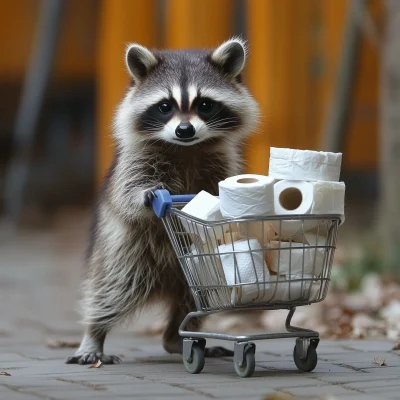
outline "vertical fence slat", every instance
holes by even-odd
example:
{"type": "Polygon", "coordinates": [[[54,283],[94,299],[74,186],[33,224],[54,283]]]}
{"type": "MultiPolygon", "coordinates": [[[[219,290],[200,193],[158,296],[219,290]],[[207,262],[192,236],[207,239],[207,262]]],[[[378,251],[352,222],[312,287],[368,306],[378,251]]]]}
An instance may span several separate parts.
{"type": "Polygon", "coordinates": [[[187,48],[196,48],[213,47],[226,40],[232,36],[234,21],[234,2],[230,0],[169,0],[166,5],[167,6],[166,19],[165,46],[172,49],[187,48]]]}
{"type": "Polygon", "coordinates": [[[122,97],[129,82],[124,63],[124,54],[126,43],[131,42],[137,42],[146,46],[153,47],[156,40],[156,31],[155,26],[156,16],[155,0],[102,0],[101,5],[101,11],[99,29],[97,77],[97,147],[96,151],[97,157],[97,181],[101,180],[110,164],[113,156],[113,143],[111,137],[111,124],[115,109],[122,97]]]}
{"type": "Polygon", "coordinates": [[[252,173],[266,174],[268,170],[269,149],[271,141],[270,135],[271,131],[271,118],[273,110],[273,103],[271,94],[274,85],[273,81],[274,63],[271,59],[273,44],[271,21],[273,20],[273,15],[272,2],[263,0],[247,0],[246,4],[247,10],[247,36],[249,40],[250,48],[250,54],[246,74],[246,81],[251,92],[258,102],[261,110],[261,123],[256,133],[249,139],[245,154],[247,163],[247,172],[252,173]]]}

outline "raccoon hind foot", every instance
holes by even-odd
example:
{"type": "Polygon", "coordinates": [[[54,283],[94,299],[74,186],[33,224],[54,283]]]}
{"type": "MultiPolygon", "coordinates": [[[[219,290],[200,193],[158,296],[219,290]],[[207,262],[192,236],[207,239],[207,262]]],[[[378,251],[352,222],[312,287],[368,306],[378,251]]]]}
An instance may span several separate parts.
{"type": "Polygon", "coordinates": [[[104,364],[117,364],[121,363],[121,359],[114,355],[107,355],[103,353],[99,352],[93,352],[89,353],[84,353],[79,355],[75,355],[71,357],[68,357],[65,361],[66,364],[78,364],[82,365],[93,364],[100,360],[104,364]]]}

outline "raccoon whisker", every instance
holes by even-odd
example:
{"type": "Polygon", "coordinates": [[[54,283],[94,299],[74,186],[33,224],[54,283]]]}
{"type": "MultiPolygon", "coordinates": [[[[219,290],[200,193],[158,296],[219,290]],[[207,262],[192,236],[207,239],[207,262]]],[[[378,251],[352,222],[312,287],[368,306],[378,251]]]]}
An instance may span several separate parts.
{"type": "Polygon", "coordinates": [[[217,115],[221,113],[224,108],[227,108],[224,106],[222,106],[220,110],[214,114],[212,116],[210,120],[208,121],[212,121],[215,120],[217,115]]]}
{"type": "Polygon", "coordinates": [[[216,126],[209,130],[216,131],[227,131],[238,128],[241,126],[239,125],[234,125],[232,126],[227,127],[221,126],[216,126]]]}
{"type": "Polygon", "coordinates": [[[232,131],[236,128],[235,127],[232,127],[228,128],[214,128],[207,131],[211,134],[214,132],[214,133],[227,132],[234,132],[232,131]]]}
{"type": "Polygon", "coordinates": [[[234,122],[234,121],[238,121],[238,118],[236,117],[229,117],[219,120],[210,120],[206,122],[205,122],[199,127],[197,131],[198,133],[202,132],[203,128],[208,128],[206,129],[211,130],[215,127],[217,127],[224,123],[227,123],[231,121],[234,122]]]}
{"type": "Polygon", "coordinates": [[[153,123],[155,122],[144,120],[146,121],[143,121],[144,124],[150,127],[159,128],[163,128],[163,125],[160,123],[153,123]]]}
{"type": "MultiPolygon", "coordinates": [[[[219,111],[213,115],[212,115],[211,119],[207,121],[208,124],[212,124],[213,122],[218,121],[217,117],[223,110],[227,108],[227,107],[223,105],[219,111]]],[[[227,117],[230,118],[237,118],[235,117],[227,117]]]]}
{"type": "MultiPolygon", "coordinates": [[[[208,122],[212,121],[211,122],[218,120],[217,116],[218,116],[223,109],[223,108],[222,106],[221,110],[214,114],[208,122]]],[[[225,117],[228,118],[237,118],[234,116],[232,117],[225,117]]],[[[223,119],[225,118],[221,118],[219,119],[223,119]]]]}
{"type": "Polygon", "coordinates": [[[158,124],[150,123],[146,121],[143,122],[150,127],[158,128],[162,128],[163,126],[164,125],[158,124]]]}
{"type": "Polygon", "coordinates": [[[221,125],[233,122],[239,122],[239,119],[237,118],[229,118],[231,119],[227,119],[216,121],[211,124],[209,124],[207,123],[208,128],[209,127],[221,125]]]}
{"type": "Polygon", "coordinates": [[[242,125],[238,124],[235,124],[234,126],[232,123],[236,122],[234,121],[233,120],[228,126],[228,122],[220,124],[216,124],[212,126],[208,126],[208,130],[210,131],[218,129],[227,130],[232,130],[240,127],[242,125]],[[233,125],[229,125],[231,124],[233,125]]]}
{"type": "Polygon", "coordinates": [[[161,121],[157,119],[152,117],[147,117],[149,118],[148,120],[144,120],[144,122],[149,124],[150,126],[159,128],[159,130],[165,128],[172,132],[175,131],[167,124],[165,124],[161,121]]]}
{"type": "Polygon", "coordinates": [[[153,117],[147,117],[150,118],[149,121],[152,121],[156,123],[162,128],[166,128],[172,131],[174,130],[167,124],[165,124],[161,121],[153,117]]]}
{"type": "Polygon", "coordinates": [[[229,123],[235,122],[239,122],[238,118],[229,118],[213,122],[212,124],[206,123],[207,127],[210,129],[211,129],[216,126],[218,127],[219,126],[225,125],[229,123]]]}
{"type": "Polygon", "coordinates": [[[210,124],[211,123],[206,123],[206,125],[209,129],[213,129],[211,128],[222,126],[233,123],[235,124],[239,124],[239,122],[240,122],[238,118],[233,118],[231,119],[227,119],[216,121],[210,124]]]}
{"type": "Polygon", "coordinates": [[[149,116],[145,117],[148,118],[148,121],[153,121],[158,123],[162,125],[164,125],[162,121],[156,118],[149,116]]]}
{"type": "Polygon", "coordinates": [[[223,121],[238,120],[238,118],[236,117],[225,117],[227,118],[216,119],[210,120],[206,122],[209,125],[214,123],[218,123],[223,121]]]}

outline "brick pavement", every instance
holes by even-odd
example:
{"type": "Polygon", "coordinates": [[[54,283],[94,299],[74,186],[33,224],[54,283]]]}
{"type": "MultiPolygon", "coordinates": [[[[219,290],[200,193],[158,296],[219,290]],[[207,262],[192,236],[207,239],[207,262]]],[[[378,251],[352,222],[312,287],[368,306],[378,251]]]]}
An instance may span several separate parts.
{"type": "Polygon", "coordinates": [[[204,371],[198,375],[190,375],[185,371],[180,357],[166,354],[162,348],[160,338],[137,333],[157,314],[157,309],[147,313],[130,327],[120,328],[112,334],[106,344],[106,350],[123,356],[123,364],[95,369],[76,365],[64,365],[63,360],[75,350],[46,348],[46,339],[79,339],[81,334],[76,307],[77,291],[82,265],[81,259],[86,227],[86,219],[77,218],[82,224],[71,223],[50,231],[20,234],[17,238],[1,237],[0,249],[0,372],[8,372],[12,376],[0,376],[0,400],[35,399],[57,400],[68,399],[121,399],[125,398],[144,399],[260,399],[273,394],[292,395],[307,399],[317,396],[332,395],[336,399],[400,399],[400,352],[391,351],[392,343],[384,341],[321,341],[318,351],[319,363],[314,372],[307,374],[299,373],[293,363],[292,356],[294,340],[281,340],[257,342],[256,369],[253,378],[243,379],[236,377],[231,359],[206,360],[204,371]],[[373,364],[374,357],[383,357],[386,361],[386,367],[373,364]]]}

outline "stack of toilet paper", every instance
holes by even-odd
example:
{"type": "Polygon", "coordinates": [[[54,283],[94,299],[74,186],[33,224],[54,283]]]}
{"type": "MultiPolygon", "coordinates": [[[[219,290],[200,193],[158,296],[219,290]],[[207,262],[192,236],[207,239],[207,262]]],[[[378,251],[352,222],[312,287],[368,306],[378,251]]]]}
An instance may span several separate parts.
{"type": "MultiPolygon", "coordinates": [[[[326,263],[326,236],[328,232],[328,222],[322,215],[340,215],[342,224],[344,220],[344,207],[345,183],[339,182],[342,154],[277,148],[271,148],[269,168],[269,176],[248,174],[231,177],[219,183],[219,199],[203,191],[181,210],[186,213],[203,221],[224,221],[211,228],[204,223],[181,220],[185,230],[198,237],[203,246],[204,254],[213,253],[220,262],[226,284],[232,288],[231,304],[246,304],[250,302],[282,302],[296,300],[313,300],[320,292],[321,281],[313,282],[324,274],[323,268],[326,263]],[[321,215],[321,220],[309,219],[291,219],[291,215],[311,215],[321,215]],[[286,218],[260,220],[260,217],[275,216],[286,218]],[[226,220],[235,218],[235,223],[226,220]]],[[[206,269],[210,260],[198,268],[206,269]]]]}

